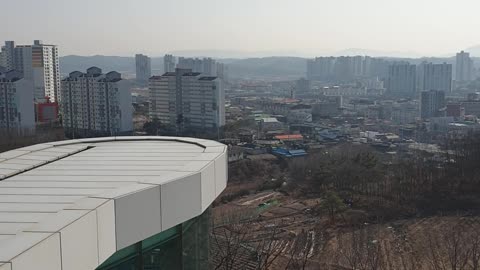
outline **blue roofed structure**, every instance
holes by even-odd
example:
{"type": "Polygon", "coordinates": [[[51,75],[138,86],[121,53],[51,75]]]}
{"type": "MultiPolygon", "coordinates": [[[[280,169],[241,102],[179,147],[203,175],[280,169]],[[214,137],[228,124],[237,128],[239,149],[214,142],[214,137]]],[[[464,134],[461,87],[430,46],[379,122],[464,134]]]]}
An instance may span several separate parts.
{"type": "Polygon", "coordinates": [[[276,148],[272,150],[272,154],[280,156],[289,158],[294,157],[298,157],[305,156],[307,155],[306,151],[302,149],[290,150],[282,148],[276,148]]]}

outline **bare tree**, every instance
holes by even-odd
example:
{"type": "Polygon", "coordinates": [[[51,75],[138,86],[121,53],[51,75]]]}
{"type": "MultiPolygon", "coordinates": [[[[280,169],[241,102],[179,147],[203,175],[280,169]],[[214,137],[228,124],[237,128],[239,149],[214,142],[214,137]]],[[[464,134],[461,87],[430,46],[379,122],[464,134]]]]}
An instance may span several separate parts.
{"type": "Polygon", "coordinates": [[[383,254],[381,241],[378,240],[379,236],[376,232],[377,231],[367,227],[355,228],[353,226],[351,232],[337,236],[338,243],[337,254],[339,257],[339,264],[345,266],[349,269],[373,270],[384,269],[384,254],[383,254]]]}

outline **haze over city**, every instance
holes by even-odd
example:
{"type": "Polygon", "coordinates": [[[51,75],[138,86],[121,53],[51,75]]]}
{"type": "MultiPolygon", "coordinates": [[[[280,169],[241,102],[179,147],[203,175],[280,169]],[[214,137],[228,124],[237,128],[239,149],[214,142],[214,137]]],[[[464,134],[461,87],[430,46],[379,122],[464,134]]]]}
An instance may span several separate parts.
{"type": "Polygon", "coordinates": [[[480,270],[480,33],[480,0],[10,0],[0,1],[0,143],[0,270],[319,270],[480,270]]]}
{"type": "Polygon", "coordinates": [[[38,38],[60,45],[60,55],[131,55],[140,51],[156,57],[171,52],[195,50],[194,54],[209,54],[213,51],[220,51],[217,56],[228,57],[283,55],[299,56],[334,55],[346,49],[352,53],[416,57],[427,56],[452,56],[455,52],[480,44],[480,34],[471,30],[480,28],[480,22],[477,18],[480,2],[473,0],[448,1],[444,0],[406,0],[402,1],[368,0],[364,1],[348,0],[329,1],[307,0],[245,0],[241,1],[221,0],[190,1],[186,0],[167,1],[143,0],[106,0],[100,1],[88,0],[80,2],[60,0],[47,0],[39,1],[18,0],[2,2],[2,10],[9,10],[2,15],[2,22],[15,22],[15,27],[1,27],[0,32],[1,40],[15,40],[21,44],[38,38]]]}

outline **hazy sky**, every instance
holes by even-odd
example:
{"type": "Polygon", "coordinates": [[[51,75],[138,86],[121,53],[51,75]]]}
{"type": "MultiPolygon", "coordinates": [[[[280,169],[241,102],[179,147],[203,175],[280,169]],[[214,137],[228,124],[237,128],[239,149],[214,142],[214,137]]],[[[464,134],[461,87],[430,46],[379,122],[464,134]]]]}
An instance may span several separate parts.
{"type": "Polygon", "coordinates": [[[30,43],[34,39],[43,39],[46,43],[59,44],[62,55],[74,54],[83,55],[130,55],[138,52],[158,56],[170,51],[183,50],[217,50],[283,52],[314,55],[351,48],[360,48],[387,51],[415,52],[425,55],[442,55],[452,53],[480,43],[480,0],[474,0],[187,0],[0,0],[1,14],[0,40],[15,40],[19,43],[30,43]]]}

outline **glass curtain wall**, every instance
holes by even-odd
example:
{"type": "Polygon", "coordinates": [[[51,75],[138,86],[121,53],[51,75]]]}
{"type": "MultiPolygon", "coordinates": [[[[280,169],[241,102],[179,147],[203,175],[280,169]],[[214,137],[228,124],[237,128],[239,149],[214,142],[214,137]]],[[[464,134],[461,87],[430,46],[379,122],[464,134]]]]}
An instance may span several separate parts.
{"type": "Polygon", "coordinates": [[[101,265],[96,270],[165,270],[169,269],[182,270],[209,270],[209,243],[210,221],[210,209],[207,209],[202,215],[174,227],[121,250],[114,254],[101,265]]]}

